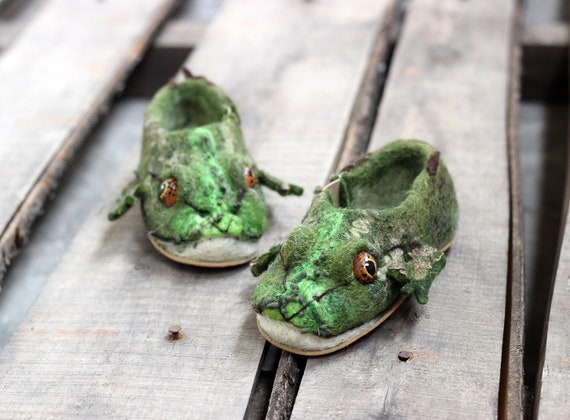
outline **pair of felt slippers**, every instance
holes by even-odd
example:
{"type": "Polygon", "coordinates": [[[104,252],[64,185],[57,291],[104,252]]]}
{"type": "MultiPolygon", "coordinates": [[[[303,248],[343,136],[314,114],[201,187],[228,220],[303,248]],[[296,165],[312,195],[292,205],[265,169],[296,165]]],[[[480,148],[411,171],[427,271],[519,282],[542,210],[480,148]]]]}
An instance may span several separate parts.
{"type": "MultiPolygon", "coordinates": [[[[432,281],[445,266],[445,252],[455,237],[458,209],[452,179],[438,152],[427,143],[415,140],[397,140],[374,152],[367,154],[332,178],[329,184],[315,193],[307,214],[300,225],[294,228],[286,240],[255,259],[250,270],[260,279],[254,293],[253,304],[261,334],[278,347],[303,355],[322,355],[341,349],[376,328],[410,295],[425,304],[432,281]]],[[[245,146],[235,105],[220,88],[205,79],[186,73],[186,80],[163,87],[154,97],[146,113],[141,160],[135,179],[124,189],[109,219],[113,220],[121,216],[139,199],[149,238],[156,249],[169,258],[190,265],[220,267],[242,264],[252,260],[257,254],[257,244],[267,225],[267,210],[260,185],[264,185],[283,195],[302,195],[302,188],[279,180],[256,166],[245,146]]]]}

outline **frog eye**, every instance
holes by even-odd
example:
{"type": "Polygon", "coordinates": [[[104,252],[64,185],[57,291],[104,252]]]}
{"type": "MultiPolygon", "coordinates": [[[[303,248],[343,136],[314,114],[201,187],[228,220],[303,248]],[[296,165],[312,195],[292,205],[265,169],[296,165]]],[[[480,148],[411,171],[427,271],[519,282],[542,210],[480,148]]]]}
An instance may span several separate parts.
{"type": "Polygon", "coordinates": [[[160,194],[159,199],[168,207],[172,206],[176,203],[178,192],[178,187],[177,178],[171,177],[162,182],[160,189],[160,194]]]}
{"type": "Polygon", "coordinates": [[[252,168],[247,166],[244,166],[243,175],[244,173],[244,178],[246,185],[250,188],[254,188],[257,183],[257,178],[252,168]]]}
{"type": "Polygon", "coordinates": [[[377,270],[377,263],[375,258],[369,253],[364,251],[360,251],[354,258],[353,263],[353,273],[355,278],[362,284],[368,284],[372,283],[375,279],[377,270]]]}

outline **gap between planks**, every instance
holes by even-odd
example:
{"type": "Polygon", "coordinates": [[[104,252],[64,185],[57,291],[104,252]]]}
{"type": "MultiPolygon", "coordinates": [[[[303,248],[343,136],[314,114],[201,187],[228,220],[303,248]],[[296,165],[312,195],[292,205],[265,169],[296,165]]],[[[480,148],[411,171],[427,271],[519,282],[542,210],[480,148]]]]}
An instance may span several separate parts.
{"type": "Polygon", "coordinates": [[[519,158],[518,135],[517,129],[518,119],[518,108],[520,99],[521,71],[522,5],[520,0],[515,3],[511,34],[508,93],[507,128],[506,134],[508,151],[510,210],[509,250],[503,347],[499,393],[499,418],[508,419],[520,419],[524,417],[527,405],[525,397],[524,386],[523,351],[524,343],[524,318],[525,310],[524,299],[525,291],[523,218],[521,176],[519,158]]]}
{"type": "Polygon", "coordinates": [[[522,39],[522,57],[523,67],[521,87],[521,95],[523,100],[536,100],[554,103],[567,103],[569,95],[569,83],[568,79],[570,30],[566,22],[558,22],[546,24],[529,24],[523,28],[522,39]]]}
{"type": "MultiPolygon", "coordinates": [[[[534,418],[563,418],[567,416],[570,405],[570,398],[568,398],[567,381],[570,371],[568,367],[568,332],[567,323],[570,270],[568,262],[570,251],[570,221],[569,217],[570,197],[570,147],[568,147],[566,157],[566,173],[564,183],[564,198],[558,237],[557,252],[553,274],[549,282],[549,291],[546,305],[543,332],[541,342],[540,355],[535,384],[533,414],[534,418]]],[[[567,68],[566,79],[570,86],[570,72],[567,68]]],[[[567,32],[570,35],[570,22],[566,22],[567,32]]],[[[570,133],[566,132],[566,138],[570,143],[570,133]]],[[[570,115],[570,108],[567,101],[567,115],[570,115]]],[[[568,62],[570,57],[566,57],[568,62]]]]}
{"type": "MultiPolygon", "coordinates": [[[[367,65],[351,113],[340,148],[327,178],[351,163],[367,149],[371,136],[383,91],[389,71],[391,59],[396,46],[405,15],[405,6],[406,0],[390,0],[386,7],[384,16],[379,18],[379,23],[376,36],[369,56],[367,65]]],[[[279,419],[290,418],[297,392],[302,379],[307,357],[292,354],[286,351],[282,351],[266,414],[268,419],[279,419]]]]}

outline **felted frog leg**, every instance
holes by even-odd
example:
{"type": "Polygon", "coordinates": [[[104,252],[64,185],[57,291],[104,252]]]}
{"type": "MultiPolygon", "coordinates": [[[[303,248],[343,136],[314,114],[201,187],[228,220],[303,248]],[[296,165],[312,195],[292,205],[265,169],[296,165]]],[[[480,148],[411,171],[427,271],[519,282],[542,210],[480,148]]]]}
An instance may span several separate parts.
{"type": "Polygon", "coordinates": [[[303,188],[299,186],[285,182],[259,169],[256,169],[257,177],[260,183],[275,191],[283,196],[294,194],[292,195],[301,195],[303,192],[303,188]]]}
{"type": "Polygon", "coordinates": [[[260,275],[265,271],[266,271],[268,267],[278,255],[282,246],[281,244],[278,244],[269,249],[269,250],[255,259],[252,264],[251,269],[252,274],[256,277],[260,275]]]}
{"type": "Polygon", "coordinates": [[[445,255],[440,251],[435,248],[428,246],[421,246],[400,254],[399,258],[395,258],[388,271],[387,275],[395,279],[403,285],[401,291],[405,294],[410,295],[414,295],[419,303],[424,304],[428,302],[428,291],[434,279],[445,266],[446,262],[445,255]]]}
{"type": "Polygon", "coordinates": [[[124,188],[120,196],[117,200],[116,206],[114,210],[108,214],[108,220],[113,221],[120,217],[125,213],[135,204],[138,199],[140,195],[141,185],[139,180],[135,179],[128,184],[126,188],[124,188]]]}

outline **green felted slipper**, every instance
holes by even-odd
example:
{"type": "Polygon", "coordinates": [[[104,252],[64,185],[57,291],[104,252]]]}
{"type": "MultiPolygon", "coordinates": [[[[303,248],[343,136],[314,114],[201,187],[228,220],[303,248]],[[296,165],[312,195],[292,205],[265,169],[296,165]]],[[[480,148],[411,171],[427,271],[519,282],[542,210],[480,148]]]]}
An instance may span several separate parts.
{"type": "Polygon", "coordinates": [[[302,193],[302,188],[280,181],[256,167],[244,144],[239,118],[235,105],[222,90],[203,78],[193,77],[186,71],[187,79],[179,83],[172,82],[158,91],[152,100],[145,115],[142,154],[136,177],[123,191],[115,209],[107,216],[112,221],[124,214],[139,199],[151,242],[165,256],[181,263],[203,266],[220,267],[240,264],[250,260],[256,255],[258,238],[265,232],[267,221],[266,207],[260,184],[265,185],[283,195],[302,193]]]}
{"type": "Polygon", "coordinates": [[[273,344],[291,352],[306,355],[321,355],[341,349],[376,328],[411,294],[421,303],[427,303],[429,289],[434,278],[445,266],[445,251],[454,239],[458,210],[453,183],[438,151],[426,143],[413,140],[398,140],[362,158],[333,178],[333,182],[315,194],[311,205],[301,225],[296,227],[282,245],[277,245],[257,259],[252,267],[253,275],[261,275],[254,294],[253,308],[257,313],[258,326],[263,336],[273,344]]]}

